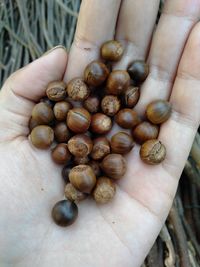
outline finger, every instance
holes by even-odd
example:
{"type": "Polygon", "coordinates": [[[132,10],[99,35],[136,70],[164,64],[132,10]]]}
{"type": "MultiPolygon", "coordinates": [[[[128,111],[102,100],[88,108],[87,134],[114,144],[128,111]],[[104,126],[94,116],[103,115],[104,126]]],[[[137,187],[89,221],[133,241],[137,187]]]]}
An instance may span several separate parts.
{"type": "Polygon", "coordinates": [[[142,0],[138,1],[132,0],[124,0],[121,5],[120,12],[117,25],[117,29],[115,38],[120,41],[123,45],[125,49],[124,55],[120,62],[115,65],[114,69],[126,69],[130,62],[137,59],[145,59],[149,46],[155,24],[159,6],[159,0],[142,0]]]}
{"type": "Polygon", "coordinates": [[[122,0],[100,0],[93,0],[91,1],[87,0],[83,0],[81,6],[75,36],[74,41],[71,48],[69,56],[69,61],[67,71],[64,80],[69,80],[76,76],[82,76],[83,70],[88,63],[94,60],[99,58],[99,49],[102,43],[113,38],[115,31],[116,22],[121,1],[122,0]]]}
{"type": "Polygon", "coordinates": [[[200,75],[199,71],[200,67],[200,53],[199,49],[200,45],[200,22],[194,28],[187,43],[179,66],[177,75],[170,100],[173,106],[173,112],[171,118],[162,126],[159,138],[163,141],[167,148],[167,158],[163,165],[167,171],[169,173],[173,176],[179,177],[182,171],[190,150],[197,130],[200,123],[200,109],[199,105],[200,101],[200,75]]]}
{"type": "Polygon", "coordinates": [[[198,20],[200,13],[200,0],[167,0],[153,39],[151,47],[149,56],[150,72],[149,76],[146,81],[143,85],[141,89],[141,96],[138,104],[136,108],[140,113],[144,113],[144,110],[147,104],[153,100],[158,98],[167,99],[169,96],[171,91],[172,83],[175,77],[177,67],[180,60],[181,55],[189,34],[191,30],[198,20]]]}
{"type": "Polygon", "coordinates": [[[50,51],[45,55],[28,65],[12,74],[7,80],[4,85],[0,93],[0,111],[3,116],[1,114],[1,124],[6,122],[7,128],[9,123],[14,123],[16,127],[23,126],[27,128],[28,123],[34,103],[33,101],[38,101],[41,97],[45,95],[45,91],[47,86],[49,82],[56,80],[62,80],[66,68],[67,60],[67,54],[65,50],[59,46],[50,51]]]}

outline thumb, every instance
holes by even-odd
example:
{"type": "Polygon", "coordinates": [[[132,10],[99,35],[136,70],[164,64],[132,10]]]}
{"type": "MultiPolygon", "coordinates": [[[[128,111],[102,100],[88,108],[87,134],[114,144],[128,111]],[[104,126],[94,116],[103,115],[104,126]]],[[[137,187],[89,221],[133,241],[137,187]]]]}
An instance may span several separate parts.
{"type": "Polygon", "coordinates": [[[67,54],[65,49],[61,46],[57,46],[49,51],[44,55],[38,59],[12,74],[6,81],[0,93],[0,110],[1,116],[0,121],[1,125],[1,129],[4,128],[4,136],[5,134],[5,127],[7,132],[10,129],[15,129],[15,135],[18,130],[18,136],[20,130],[22,135],[22,129],[27,135],[28,126],[28,122],[31,115],[31,112],[35,101],[38,101],[41,97],[45,95],[45,91],[48,83],[57,80],[62,80],[66,70],[67,62],[67,54]]]}

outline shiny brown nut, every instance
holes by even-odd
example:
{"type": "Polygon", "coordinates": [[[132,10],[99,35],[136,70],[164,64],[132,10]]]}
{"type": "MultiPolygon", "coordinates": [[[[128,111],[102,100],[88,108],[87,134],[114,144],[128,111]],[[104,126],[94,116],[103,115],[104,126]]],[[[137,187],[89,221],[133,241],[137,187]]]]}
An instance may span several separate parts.
{"type": "Polygon", "coordinates": [[[101,164],[101,168],[106,175],[111,178],[116,179],[116,180],[121,178],[125,174],[126,170],[126,161],[124,157],[122,155],[118,154],[110,154],[105,157],[104,158],[101,164]]]}
{"type": "Polygon", "coordinates": [[[66,84],[62,81],[56,81],[49,83],[49,84],[46,90],[46,94],[49,99],[53,101],[60,101],[65,99],[66,97],[66,84]]]}
{"type": "Polygon", "coordinates": [[[112,153],[125,154],[131,151],[134,146],[134,142],[132,137],[127,133],[123,132],[119,132],[115,134],[114,134],[111,139],[111,147],[112,153]]]}
{"type": "Polygon", "coordinates": [[[98,177],[101,175],[100,163],[98,161],[92,160],[86,165],[89,165],[93,170],[97,178],[98,177]]]}
{"type": "Polygon", "coordinates": [[[74,165],[80,165],[84,164],[84,165],[89,163],[90,159],[88,156],[83,156],[85,157],[74,157],[73,162],[74,160],[74,165]]]}
{"type": "Polygon", "coordinates": [[[129,86],[130,84],[130,78],[129,73],[123,70],[115,70],[111,72],[108,77],[106,86],[108,94],[119,95],[125,92],[129,86]]]}
{"type": "Polygon", "coordinates": [[[91,138],[84,134],[78,134],[69,139],[68,144],[68,148],[71,153],[72,154],[77,157],[85,157],[90,154],[91,150],[92,152],[93,143],[91,139],[91,138]]]}
{"type": "Polygon", "coordinates": [[[65,196],[68,200],[73,201],[79,202],[80,201],[84,200],[87,196],[86,194],[79,191],[70,183],[68,183],[67,185],[66,183],[65,190],[65,196]]]}
{"type": "Polygon", "coordinates": [[[126,108],[122,109],[116,114],[115,119],[116,123],[123,128],[128,129],[130,129],[134,127],[140,123],[141,121],[136,111],[135,111],[131,109],[126,108]]]}
{"type": "Polygon", "coordinates": [[[67,88],[67,92],[69,97],[75,101],[84,101],[89,95],[90,91],[88,87],[85,83],[82,78],[74,78],[68,83],[67,88]]]}
{"type": "Polygon", "coordinates": [[[132,134],[137,143],[141,144],[148,140],[152,139],[156,139],[158,136],[159,132],[159,128],[158,126],[146,121],[145,121],[143,122],[142,122],[138,125],[132,130],[132,134]]]}
{"type": "Polygon", "coordinates": [[[31,130],[37,126],[41,124],[37,124],[39,123],[34,119],[31,117],[29,121],[29,129],[31,130]]]}
{"type": "Polygon", "coordinates": [[[121,103],[118,97],[113,95],[107,95],[105,96],[104,96],[101,102],[101,106],[103,113],[104,113],[109,116],[113,116],[119,111],[121,104],[121,103]]]}
{"type": "Polygon", "coordinates": [[[90,128],[93,133],[101,134],[105,134],[109,132],[110,131],[112,127],[112,123],[111,118],[106,115],[101,113],[97,113],[93,115],[92,115],[90,128]]]}
{"type": "Polygon", "coordinates": [[[166,149],[164,145],[158,140],[156,139],[151,139],[153,140],[149,140],[144,143],[143,144],[140,149],[140,156],[142,161],[148,164],[153,165],[161,163],[165,158],[166,156],[166,149]]]}
{"type": "Polygon", "coordinates": [[[88,165],[80,165],[73,167],[69,174],[69,178],[70,182],[74,185],[75,188],[84,193],[90,193],[94,187],[96,183],[96,177],[92,168],[88,165]]]}
{"type": "Polygon", "coordinates": [[[96,160],[100,160],[104,157],[110,153],[110,145],[108,139],[105,137],[99,137],[93,140],[93,148],[90,156],[91,156],[92,159],[96,160]]]}
{"type": "Polygon", "coordinates": [[[140,83],[144,82],[147,77],[149,73],[149,65],[143,61],[141,60],[135,60],[130,64],[128,68],[128,72],[131,78],[132,79],[139,84],[140,83]]]}
{"type": "Polygon", "coordinates": [[[36,147],[41,149],[45,149],[50,147],[53,142],[54,138],[54,133],[52,128],[48,126],[44,125],[39,125],[41,126],[36,126],[32,131],[30,136],[32,144],[36,147]]]}
{"type": "Polygon", "coordinates": [[[32,111],[32,119],[36,121],[38,124],[39,125],[45,125],[51,123],[54,119],[54,115],[53,111],[48,104],[42,102],[35,105],[32,111]]]}
{"type": "Polygon", "coordinates": [[[98,86],[100,85],[106,80],[109,73],[109,71],[106,65],[103,63],[99,61],[92,61],[91,63],[86,66],[84,73],[84,80],[88,85],[93,86],[98,86]]]}
{"type": "Polygon", "coordinates": [[[128,89],[127,89],[122,97],[122,101],[125,107],[129,108],[133,108],[137,103],[139,99],[140,94],[139,89],[139,87],[131,86],[129,86],[128,89]]]}
{"type": "Polygon", "coordinates": [[[56,125],[54,128],[54,132],[56,141],[60,143],[66,142],[70,139],[71,135],[71,134],[65,122],[61,122],[57,124],[56,125]]]}
{"type": "Polygon", "coordinates": [[[75,133],[83,133],[87,131],[90,125],[91,120],[91,116],[89,112],[86,109],[82,108],[74,108],[70,110],[67,115],[67,125],[71,131],[72,130],[75,133]]]}
{"type": "Polygon", "coordinates": [[[51,154],[52,156],[53,161],[58,164],[65,164],[70,161],[72,156],[68,149],[67,144],[63,143],[62,143],[60,144],[59,144],[53,149],[51,154]]]}
{"type": "Polygon", "coordinates": [[[65,121],[67,116],[68,111],[72,108],[72,104],[66,101],[60,101],[55,104],[53,109],[55,118],[57,119],[55,120],[61,121],[65,121]]]}
{"type": "Polygon", "coordinates": [[[108,202],[112,200],[115,195],[116,191],[116,187],[113,181],[110,179],[104,176],[105,177],[99,177],[97,181],[96,185],[93,192],[93,196],[96,202],[102,204],[108,203],[108,202]]]}
{"type": "Polygon", "coordinates": [[[172,107],[170,103],[168,101],[162,100],[158,100],[151,102],[147,107],[146,111],[146,115],[149,121],[150,121],[155,124],[159,124],[163,123],[168,120],[170,116],[172,111],[172,107]]]}
{"type": "Polygon", "coordinates": [[[122,45],[119,41],[113,40],[112,40],[105,42],[101,47],[101,57],[106,60],[111,61],[119,61],[121,58],[123,54],[124,50],[122,45]]]}
{"type": "Polygon", "coordinates": [[[63,200],[58,202],[54,205],[54,206],[52,210],[52,217],[54,221],[57,225],[65,227],[70,225],[74,223],[78,215],[78,208],[76,204],[75,203],[68,200],[63,200]]]}
{"type": "Polygon", "coordinates": [[[99,111],[100,107],[100,100],[98,96],[96,95],[92,95],[88,97],[83,103],[84,108],[88,110],[91,113],[97,113],[99,111]]]}

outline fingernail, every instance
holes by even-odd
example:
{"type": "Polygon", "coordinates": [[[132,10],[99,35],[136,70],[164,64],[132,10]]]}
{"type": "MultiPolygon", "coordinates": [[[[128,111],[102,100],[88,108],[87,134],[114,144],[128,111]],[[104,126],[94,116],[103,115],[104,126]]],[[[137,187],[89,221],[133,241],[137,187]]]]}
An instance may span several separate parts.
{"type": "Polygon", "coordinates": [[[42,56],[45,56],[49,54],[53,51],[60,48],[65,50],[66,52],[66,48],[62,45],[58,45],[46,51],[42,56]]]}

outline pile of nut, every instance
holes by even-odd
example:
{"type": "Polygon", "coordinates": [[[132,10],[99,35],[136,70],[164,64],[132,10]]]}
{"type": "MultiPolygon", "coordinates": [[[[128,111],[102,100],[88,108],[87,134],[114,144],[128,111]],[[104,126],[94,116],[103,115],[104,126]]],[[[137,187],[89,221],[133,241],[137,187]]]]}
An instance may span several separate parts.
{"type": "Polygon", "coordinates": [[[114,181],[123,177],[126,172],[126,161],[123,155],[128,153],[133,149],[135,142],[141,145],[140,152],[141,160],[148,164],[158,164],[164,160],[166,153],[165,146],[157,139],[159,132],[159,125],[167,120],[171,113],[171,106],[169,102],[161,100],[157,100],[149,104],[146,109],[146,121],[142,121],[133,108],[138,101],[140,93],[139,88],[149,74],[149,67],[144,61],[138,60],[131,63],[127,70],[111,70],[111,63],[121,60],[124,50],[120,42],[112,40],[103,44],[101,48],[101,55],[102,61],[94,61],[85,67],[83,76],[72,79],[67,85],[62,81],[51,82],[46,89],[46,96],[33,109],[30,121],[31,141],[34,146],[41,149],[51,148],[52,159],[55,163],[63,165],[62,175],[65,181],[65,199],[56,203],[52,210],[52,217],[59,226],[67,226],[73,223],[77,217],[78,213],[77,203],[91,194],[96,202],[103,204],[108,202],[114,197],[116,189],[114,181]],[[115,123],[121,127],[121,131],[114,133],[109,139],[106,135],[112,128],[115,123]]]}

